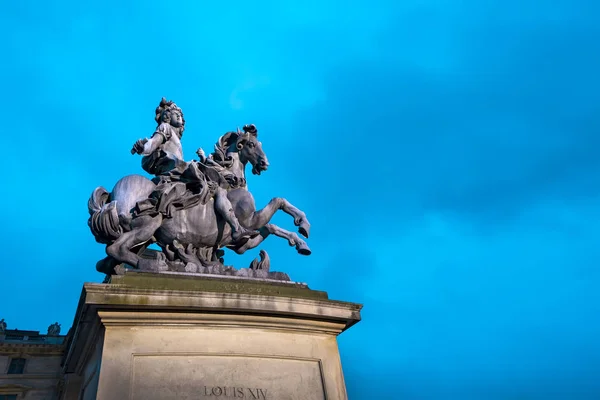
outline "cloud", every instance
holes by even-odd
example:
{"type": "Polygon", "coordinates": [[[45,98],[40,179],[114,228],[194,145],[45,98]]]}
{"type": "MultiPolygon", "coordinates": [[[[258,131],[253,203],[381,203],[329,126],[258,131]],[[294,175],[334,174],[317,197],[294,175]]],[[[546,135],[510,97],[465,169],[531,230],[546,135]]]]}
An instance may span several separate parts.
{"type": "MultiPolygon", "coordinates": [[[[382,216],[394,218],[389,206],[447,210],[500,219],[513,214],[523,205],[545,195],[568,196],[577,193],[582,196],[598,195],[596,176],[600,171],[595,151],[600,143],[597,134],[598,94],[593,84],[597,79],[594,67],[600,64],[598,52],[592,52],[594,32],[599,33],[597,28],[575,18],[584,18],[579,15],[557,19],[555,13],[549,12],[538,20],[526,15],[516,19],[513,13],[498,10],[479,21],[467,20],[466,8],[451,20],[439,10],[420,9],[400,18],[377,34],[379,52],[370,51],[368,58],[353,55],[341,60],[322,75],[325,100],[299,112],[290,128],[305,143],[310,143],[311,153],[295,156],[294,163],[301,163],[329,195],[324,197],[332,200],[351,193],[347,203],[353,209],[374,209],[380,202],[386,205],[382,216]],[[417,12],[420,17],[427,13],[427,24],[413,16],[417,12]]],[[[315,60],[324,49],[316,43],[306,60],[315,60]]]]}

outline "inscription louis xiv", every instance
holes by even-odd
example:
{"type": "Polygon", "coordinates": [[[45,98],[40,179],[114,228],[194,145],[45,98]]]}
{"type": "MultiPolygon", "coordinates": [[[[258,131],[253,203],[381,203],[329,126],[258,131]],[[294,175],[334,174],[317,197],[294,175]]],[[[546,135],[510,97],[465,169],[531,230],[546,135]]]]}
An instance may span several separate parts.
{"type": "Polygon", "coordinates": [[[267,400],[267,389],[255,388],[238,387],[216,386],[211,387],[207,386],[203,386],[201,393],[204,397],[224,397],[244,399],[259,400],[267,400]]]}

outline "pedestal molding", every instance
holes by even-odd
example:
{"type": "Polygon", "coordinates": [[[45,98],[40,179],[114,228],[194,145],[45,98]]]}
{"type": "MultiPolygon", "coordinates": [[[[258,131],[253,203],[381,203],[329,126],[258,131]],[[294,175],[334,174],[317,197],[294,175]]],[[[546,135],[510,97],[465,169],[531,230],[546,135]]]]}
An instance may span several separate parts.
{"type": "Polygon", "coordinates": [[[209,311],[260,314],[285,315],[335,321],[345,321],[345,326],[342,331],[348,328],[360,320],[360,311],[363,306],[359,304],[325,300],[245,294],[167,290],[159,290],[125,287],[119,285],[93,284],[88,283],[83,286],[86,293],[86,303],[102,305],[106,307],[125,305],[143,308],[203,310],[209,311]]]}
{"type": "Polygon", "coordinates": [[[237,329],[241,328],[266,329],[272,330],[327,334],[332,335],[339,335],[346,324],[340,323],[294,318],[286,318],[256,315],[226,314],[186,313],[142,312],[116,311],[99,311],[98,314],[104,326],[108,328],[113,327],[151,327],[155,329],[166,328],[175,326],[184,327],[228,328],[237,329]]]}

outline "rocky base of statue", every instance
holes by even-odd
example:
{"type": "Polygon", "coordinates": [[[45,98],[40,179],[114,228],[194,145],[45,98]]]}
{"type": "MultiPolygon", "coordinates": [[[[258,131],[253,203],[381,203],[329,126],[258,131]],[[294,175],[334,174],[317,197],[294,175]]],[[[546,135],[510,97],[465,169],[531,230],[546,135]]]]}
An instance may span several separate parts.
{"type": "MultiPolygon", "coordinates": [[[[169,261],[162,252],[156,250],[146,249],[140,256],[140,261],[135,269],[140,272],[176,272],[209,275],[231,276],[274,280],[283,281],[292,281],[287,273],[275,271],[270,271],[270,259],[267,252],[263,250],[260,251],[260,257],[252,261],[251,265],[247,268],[236,269],[235,267],[225,265],[221,262],[214,262],[209,265],[202,265],[198,262],[169,261]]],[[[109,282],[111,275],[124,275],[128,269],[133,269],[123,264],[115,265],[110,265],[111,259],[104,259],[97,264],[97,271],[106,273],[106,277],[104,282],[109,282]]]]}

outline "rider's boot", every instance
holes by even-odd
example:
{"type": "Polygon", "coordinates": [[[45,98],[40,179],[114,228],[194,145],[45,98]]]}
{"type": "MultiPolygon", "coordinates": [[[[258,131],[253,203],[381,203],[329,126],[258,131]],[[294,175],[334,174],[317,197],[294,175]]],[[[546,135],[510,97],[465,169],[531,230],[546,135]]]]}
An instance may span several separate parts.
{"type": "Polygon", "coordinates": [[[237,242],[242,239],[248,239],[253,238],[259,235],[259,232],[255,230],[250,230],[245,228],[241,225],[232,208],[232,206],[227,196],[227,194],[223,189],[219,188],[215,194],[215,207],[217,211],[231,227],[232,231],[231,235],[234,242],[237,242]]]}

